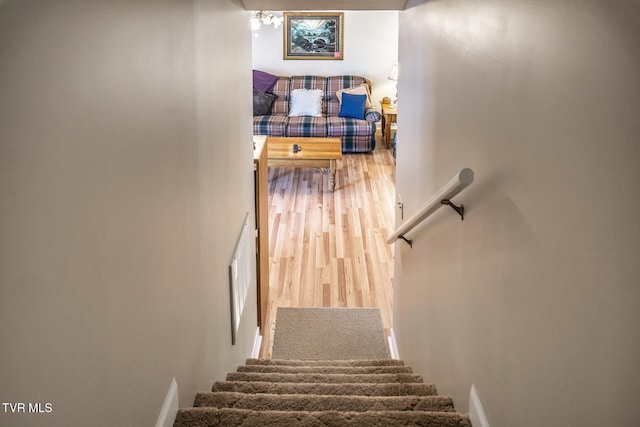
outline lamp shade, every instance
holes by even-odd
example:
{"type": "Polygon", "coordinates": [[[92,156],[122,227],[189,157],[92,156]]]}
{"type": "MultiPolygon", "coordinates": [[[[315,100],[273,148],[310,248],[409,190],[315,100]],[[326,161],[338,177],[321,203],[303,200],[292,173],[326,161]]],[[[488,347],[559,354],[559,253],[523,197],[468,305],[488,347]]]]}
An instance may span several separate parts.
{"type": "Polygon", "coordinates": [[[393,65],[388,77],[389,80],[397,81],[398,79],[398,64],[393,64],[393,65]]]}

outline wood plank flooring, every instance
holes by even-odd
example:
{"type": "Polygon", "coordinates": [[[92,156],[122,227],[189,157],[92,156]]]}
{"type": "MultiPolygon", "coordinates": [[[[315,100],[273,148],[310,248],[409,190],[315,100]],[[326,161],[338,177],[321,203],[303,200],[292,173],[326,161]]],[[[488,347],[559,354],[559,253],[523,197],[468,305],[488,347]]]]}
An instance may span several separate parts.
{"type": "Polygon", "coordinates": [[[314,169],[275,167],[269,168],[269,249],[270,263],[269,298],[266,316],[266,328],[263,333],[260,357],[270,359],[277,307],[377,307],[381,309],[383,324],[387,333],[392,325],[393,257],[392,246],[384,243],[394,224],[395,192],[395,166],[391,149],[385,149],[378,134],[377,147],[371,154],[346,154],[337,163],[336,192],[329,191],[329,177],[314,169]]]}

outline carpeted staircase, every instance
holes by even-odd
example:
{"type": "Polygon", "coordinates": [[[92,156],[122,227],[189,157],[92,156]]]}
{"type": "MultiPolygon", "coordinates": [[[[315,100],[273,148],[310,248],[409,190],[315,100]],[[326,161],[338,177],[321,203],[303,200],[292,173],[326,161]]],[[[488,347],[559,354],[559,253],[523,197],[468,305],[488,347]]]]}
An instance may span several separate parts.
{"type": "Polygon", "coordinates": [[[468,416],[456,412],[451,398],[438,396],[434,384],[424,383],[421,376],[413,373],[402,361],[390,359],[374,360],[285,360],[247,359],[246,365],[238,367],[237,371],[227,375],[226,381],[216,382],[211,392],[197,394],[193,408],[180,409],[173,427],[238,426],[345,426],[387,427],[391,426],[471,427],[468,416]]]}

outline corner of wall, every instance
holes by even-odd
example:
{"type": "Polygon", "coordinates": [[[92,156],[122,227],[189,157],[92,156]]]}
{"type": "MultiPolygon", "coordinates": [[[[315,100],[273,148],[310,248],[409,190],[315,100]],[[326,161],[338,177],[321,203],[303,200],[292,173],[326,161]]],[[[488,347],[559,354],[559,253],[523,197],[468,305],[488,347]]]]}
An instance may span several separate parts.
{"type": "Polygon", "coordinates": [[[162,408],[159,416],[156,422],[155,427],[172,427],[177,413],[179,409],[178,388],[177,382],[175,376],[170,384],[169,390],[166,397],[162,408]]]}
{"type": "Polygon", "coordinates": [[[484,410],[477,392],[475,385],[471,386],[469,401],[469,416],[471,423],[473,427],[490,427],[484,412],[484,410]]]}

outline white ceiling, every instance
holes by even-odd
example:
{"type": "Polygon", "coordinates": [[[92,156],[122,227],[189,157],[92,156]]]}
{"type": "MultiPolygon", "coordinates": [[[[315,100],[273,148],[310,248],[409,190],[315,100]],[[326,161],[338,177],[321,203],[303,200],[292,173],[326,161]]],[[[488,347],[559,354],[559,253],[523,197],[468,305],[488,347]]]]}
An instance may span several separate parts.
{"type": "Polygon", "coordinates": [[[240,0],[246,10],[292,11],[315,10],[404,10],[407,0],[324,0],[320,1],[316,0],[240,0]]]}

